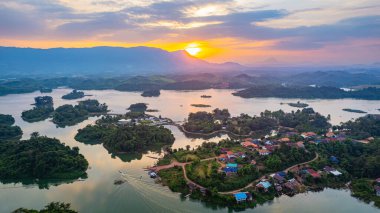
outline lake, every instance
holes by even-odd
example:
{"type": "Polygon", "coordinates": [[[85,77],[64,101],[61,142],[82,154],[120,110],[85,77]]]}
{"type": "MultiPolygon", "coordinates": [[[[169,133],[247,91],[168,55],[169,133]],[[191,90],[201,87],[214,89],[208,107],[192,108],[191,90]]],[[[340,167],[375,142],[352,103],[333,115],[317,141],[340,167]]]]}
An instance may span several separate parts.
{"type": "MultiPolygon", "coordinates": [[[[71,147],[78,146],[89,163],[88,178],[83,181],[53,185],[48,189],[39,189],[38,186],[30,185],[24,186],[20,184],[0,184],[0,213],[10,212],[20,207],[40,209],[49,202],[58,201],[71,203],[73,208],[83,213],[114,212],[227,212],[227,209],[212,209],[197,201],[181,200],[179,194],[171,192],[168,188],[154,183],[142,168],[153,165],[157,161],[151,157],[157,157],[160,153],[149,153],[139,156],[125,156],[124,161],[117,157],[113,157],[100,145],[86,145],[73,140],[77,130],[98,119],[94,117],[74,126],[63,128],[58,128],[49,120],[33,123],[25,123],[20,116],[22,111],[33,107],[34,97],[42,95],[38,92],[25,94],[9,95],[0,97],[0,113],[13,115],[24,133],[23,138],[28,138],[31,132],[37,131],[42,135],[57,138],[71,147]],[[127,182],[121,185],[114,185],[114,180],[122,178],[119,171],[126,171],[126,177],[127,182]]],[[[215,108],[228,108],[233,116],[245,113],[252,115],[256,115],[265,110],[275,110],[282,109],[287,112],[298,109],[281,103],[298,102],[308,103],[316,111],[326,115],[331,114],[331,122],[335,124],[362,116],[361,114],[342,111],[343,108],[359,109],[371,113],[378,113],[380,101],[373,101],[346,99],[336,100],[315,100],[264,98],[245,99],[231,95],[232,90],[215,90],[211,89],[200,91],[161,91],[161,97],[143,97],[138,93],[109,90],[97,91],[93,90],[84,92],[93,96],[84,98],[92,98],[107,103],[112,113],[125,113],[130,104],[141,102],[148,103],[149,108],[160,110],[152,114],[170,118],[176,121],[183,121],[187,116],[189,112],[203,111],[210,111],[215,108]],[[212,108],[200,108],[192,107],[191,104],[210,104],[212,108]],[[212,98],[200,98],[203,94],[212,96],[212,98]]],[[[348,191],[328,189],[320,192],[301,194],[291,197],[283,196],[269,203],[254,209],[248,209],[247,212],[330,212],[379,212],[379,210],[352,197],[348,191]]],[[[183,148],[187,145],[194,147],[202,144],[205,140],[188,138],[174,126],[168,126],[176,138],[172,148],[183,148]]],[[[53,96],[55,107],[65,104],[75,104],[78,100],[64,100],[60,97],[69,92],[69,88],[55,89],[52,94],[41,94],[53,96]]],[[[226,135],[206,140],[215,142],[227,137],[226,135]]]]}

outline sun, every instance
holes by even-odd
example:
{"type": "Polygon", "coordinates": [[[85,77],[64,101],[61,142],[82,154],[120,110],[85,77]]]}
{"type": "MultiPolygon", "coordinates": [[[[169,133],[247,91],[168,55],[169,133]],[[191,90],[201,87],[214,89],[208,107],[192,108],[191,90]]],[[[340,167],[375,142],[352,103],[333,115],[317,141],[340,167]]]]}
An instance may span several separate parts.
{"type": "Polygon", "coordinates": [[[202,49],[197,45],[199,44],[191,43],[193,44],[189,44],[185,49],[185,51],[189,54],[193,56],[196,56],[198,53],[202,51],[202,49]]]}

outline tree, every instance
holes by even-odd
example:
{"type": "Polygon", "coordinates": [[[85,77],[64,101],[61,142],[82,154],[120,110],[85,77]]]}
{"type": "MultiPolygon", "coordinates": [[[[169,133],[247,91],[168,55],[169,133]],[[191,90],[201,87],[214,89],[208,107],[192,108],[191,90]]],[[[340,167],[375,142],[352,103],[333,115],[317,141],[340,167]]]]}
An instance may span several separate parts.
{"type": "Polygon", "coordinates": [[[30,135],[31,138],[38,138],[40,136],[39,132],[32,132],[30,135]]]}

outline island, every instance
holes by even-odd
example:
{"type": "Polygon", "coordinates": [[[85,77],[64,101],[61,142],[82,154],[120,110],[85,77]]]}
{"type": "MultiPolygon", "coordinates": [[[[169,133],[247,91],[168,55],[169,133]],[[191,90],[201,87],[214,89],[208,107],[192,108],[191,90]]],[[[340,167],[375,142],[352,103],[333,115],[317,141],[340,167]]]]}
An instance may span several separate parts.
{"type": "Polygon", "coordinates": [[[87,99],[89,100],[80,101],[79,104],[74,106],[69,104],[63,105],[57,108],[54,112],[52,118],[53,116],[52,122],[56,124],[59,127],[71,126],[81,122],[85,120],[89,117],[92,116],[96,116],[100,115],[105,114],[108,112],[108,107],[105,103],[101,104],[96,100],[87,99]]]}
{"type": "Polygon", "coordinates": [[[14,118],[10,115],[0,114],[0,140],[4,140],[20,139],[23,133],[20,127],[18,126],[13,126],[15,122],[14,118]]]}
{"type": "Polygon", "coordinates": [[[49,96],[40,96],[35,98],[34,108],[30,110],[23,111],[21,116],[24,121],[31,122],[36,122],[44,120],[51,116],[54,110],[53,103],[53,98],[49,96]]]}
{"type": "Polygon", "coordinates": [[[0,114],[0,125],[4,125],[11,126],[15,123],[15,120],[12,115],[0,114]]]}
{"type": "Polygon", "coordinates": [[[87,144],[102,144],[109,152],[117,155],[120,154],[139,154],[144,153],[149,150],[152,151],[160,151],[163,146],[170,145],[174,142],[174,137],[169,129],[162,126],[165,124],[172,123],[169,120],[155,117],[141,113],[140,114],[134,113],[127,113],[126,115],[114,116],[106,116],[96,121],[96,125],[89,125],[82,129],[80,129],[75,137],[76,140],[87,144]]]}
{"type": "Polygon", "coordinates": [[[84,156],[79,153],[78,147],[71,148],[61,143],[58,139],[41,136],[36,132],[31,134],[30,140],[16,140],[2,141],[0,144],[0,162],[2,162],[0,166],[0,180],[3,182],[38,182],[44,179],[74,179],[86,177],[86,171],[88,167],[88,163],[84,156]]]}
{"type": "Polygon", "coordinates": [[[297,103],[288,103],[289,106],[299,108],[304,108],[309,106],[309,105],[305,103],[301,103],[299,100],[297,103]]]}
{"type": "Polygon", "coordinates": [[[71,209],[71,204],[67,203],[55,202],[51,202],[42,209],[38,211],[39,210],[20,208],[15,210],[11,213],[79,213],[76,211],[71,209]]]}
{"type": "MultiPolygon", "coordinates": [[[[178,149],[168,149],[164,157],[159,159],[156,165],[149,168],[151,172],[157,173],[160,178],[159,182],[168,186],[171,190],[201,201],[209,205],[220,207],[227,207],[234,210],[242,210],[246,208],[252,208],[285,194],[291,196],[309,191],[319,191],[326,187],[350,189],[353,196],[368,203],[373,202],[380,209],[380,197],[375,194],[379,193],[380,181],[380,155],[379,151],[380,141],[380,115],[369,115],[334,126],[333,131],[329,131],[331,124],[326,124],[327,118],[316,118],[317,114],[307,107],[305,112],[283,113],[279,111],[273,113],[281,115],[274,115],[269,111],[261,112],[261,117],[268,117],[276,118],[282,125],[277,125],[253,137],[238,137],[234,139],[225,139],[217,143],[204,143],[196,149],[190,149],[190,146],[178,149]],[[312,129],[320,131],[317,132],[307,131],[312,129]],[[300,121],[293,123],[295,119],[300,119],[300,121]],[[308,114],[313,116],[308,118],[308,114]]],[[[213,112],[208,114],[200,113],[204,116],[212,116],[213,112]]],[[[226,120],[229,121],[229,116],[225,116],[226,120]]]]}
{"type": "Polygon", "coordinates": [[[144,90],[142,94],[141,95],[141,96],[146,97],[159,97],[160,95],[160,90],[158,89],[154,89],[156,90],[144,90]]]}
{"type": "Polygon", "coordinates": [[[341,109],[344,111],[356,113],[360,113],[364,114],[368,112],[366,112],[361,110],[356,109],[344,108],[345,109],[341,109]]]}
{"type": "Polygon", "coordinates": [[[238,91],[233,93],[233,95],[245,98],[275,97],[278,98],[289,98],[312,99],[335,99],[350,98],[370,100],[380,100],[380,88],[371,87],[365,88],[358,90],[346,91],[340,88],[323,86],[322,87],[300,86],[289,86],[267,85],[259,85],[238,91]]]}
{"type": "Polygon", "coordinates": [[[67,94],[62,96],[62,99],[65,99],[70,100],[83,98],[85,96],[84,92],[76,90],[73,90],[73,91],[67,94]]]}
{"type": "Polygon", "coordinates": [[[145,112],[147,109],[148,108],[146,103],[138,103],[134,104],[131,104],[129,108],[127,109],[130,110],[132,112],[145,112]]]}
{"type": "Polygon", "coordinates": [[[211,98],[213,96],[209,95],[201,95],[201,98],[211,98]]]}
{"type": "Polygon", "coordinates": [[[201,108],[206,108],[211,107],[211,105],[203,104],[191,104],[191,106],[201,108]]]}
{"type": "Polygon", "coordinates": [[[328,123],[330,116],[326,117],[316,112],[311,108],[306,108],[289,113],[287,113],[281,110],[272,112],[270,111],[265,111],[260,114],[260,116],[250,116],[246,114],[242,114],[236,117],[230,117],[230,114],[227,109],[219,110],[221,109],[216,109],[211,113],[201,111],[194,113],[190,113],[186,122],[183,124],[181,129],[185,131],[185,133],[194,133],[200,135],[204,135],[216,133],[223,131],[224,132],[231,133],[236,136],[248,136],[254,134],[262,134],[263,132],[283,126],[306,132],[308,131],[323,132],[328,131],[326,130],[332,126],[328,123]]]}

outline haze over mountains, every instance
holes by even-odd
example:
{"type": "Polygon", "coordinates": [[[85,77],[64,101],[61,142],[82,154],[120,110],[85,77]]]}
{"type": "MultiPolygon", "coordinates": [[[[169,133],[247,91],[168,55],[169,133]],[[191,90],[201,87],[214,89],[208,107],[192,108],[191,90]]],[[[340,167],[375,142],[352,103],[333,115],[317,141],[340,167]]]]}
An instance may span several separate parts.
{"type": "Polygon", "coordinates": [[[210,63],[200,59],[191,56],[185,51],[168,52],[162,49],[146,47],[134,47],[130,48],[114,47],[76,48],[62,48],[44,49],[0,47],[0,69],[3,74],[9,74],[13,75],[20,74],[32,74],[39,75],[43,74],[56,75],[75,75],[100,74],[159,74],[189,72],[212,71],[239,71],[247,68],[239,64],[230,62],[221,64],[210,63]]]}

